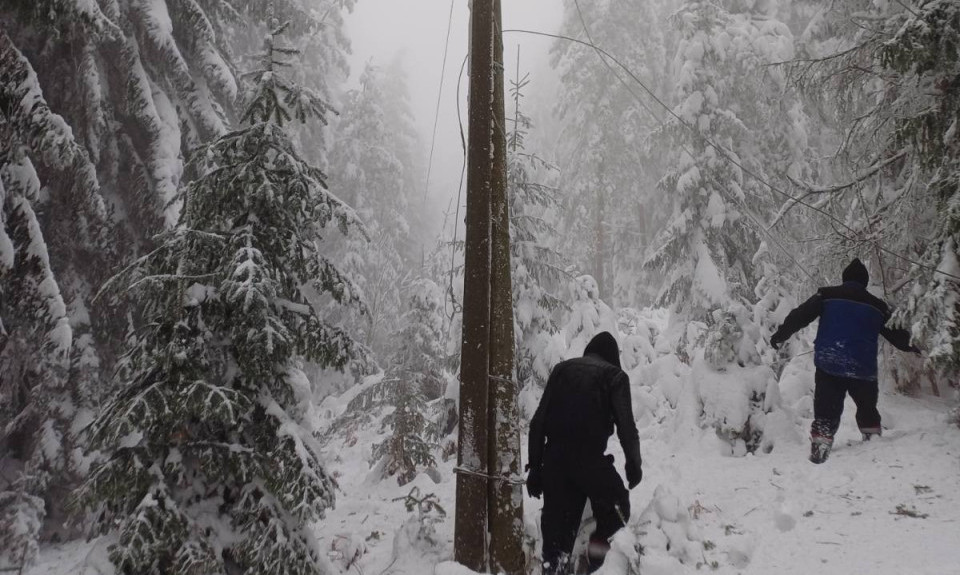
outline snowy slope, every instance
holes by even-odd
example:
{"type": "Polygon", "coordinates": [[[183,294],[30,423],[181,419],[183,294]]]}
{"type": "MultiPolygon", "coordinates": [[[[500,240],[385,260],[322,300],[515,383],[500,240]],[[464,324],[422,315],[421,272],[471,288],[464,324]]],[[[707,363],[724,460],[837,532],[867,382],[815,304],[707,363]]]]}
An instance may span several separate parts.
{"type": "MultiPolygon", "coordinates": [[[[834,452],[825,464],[817,466],[806,461],[808,443],[779,443],[771,454],[738,458],[717,456],[707,440],[696,450],[672,453],[664,442],[648,442],[645,446],[645,483],[632,496],[633,506],[645,505],[657,485],[668,485],[691,516],[692,531],[701,542],[704,563],[718,562],[717,573],[795,574],[937,574],[960,573],[960,430],[946,423],[947,403],[930,400],[918,400],[897,396],[882,396],[881,411],[889,428],[886,437],[862,444],[853,419],[854,406],[848,401],[834,452]]],[[[664,570],[643,570],[644,574],[687,572],[672,568],[664,570]]]]}
{"type": "MultiPolygon", "coordinates": [[[[851,402],[847,407],[834,453],[826,464],[817,467],[806,460],[805,419],[792,436],[780,439],[771,454],[735,458],[721,454],[721,446],[709,430],[694,441],[675,441],[670,423],[643,428],[644,481],[631,495],[631,528],[618,536],[615,546],[630,554],[637,538],[646,550],[641,560],[644,575],[696,572],[700,569],[719,573],[920,574],[960,573],[960,430],[946,422],[950,402],[888,395],[881,397],[881,410],[888,426],[887,437],[860,444],[851,402]],[[664,541],[672,537],[669,552],[664,541]]],[[[452,557],[452,516],[437,526],[436,546],[411,544],[407,534],[397,537],[399,527],[410,515],[395,498],[405,495],[412,486],[439,497],[446,511],[453,512],[454,483],[451,460],[442,464],[440,484],[421,474],[413,484],[401,488],[391,478],[375,484],[368,481],[369,467],[358,457],[375,439],[359,436],[351,447],[341,446],[334,467],[340,475],[341,490],[338,506],[319,529],[334,559],[349,563],[338,550],[365,547],[350,569],[358,573],[431,573],[435,562],[452,557]]],[[[536,534],[541,500],[525,500],[528,529],[536,534]]],[[[603,573],[624,573],[624,558],[612,555],[603,573]]],[[[470,573],[447,563],[435,571],[443,575],[470,573]]],[[[614,440],[610,448],[623,462],[614,440]]]]}
{"type": "MultiPolygon", "coordinates": [[[[834,453],[825,465],[816,466],[807,461],[808,445],[800,427],[793,440],[781,440],[770,454],[737,458],[720,454],[721,447],[709,431],[677,452],[668,427],[644,430],[644,482],[631,493],[632,527],[619,535],[614,546],[630,554],[637,537],[646,550],[641,562],[643,575],[690,573],[706,570],[718,573],[769,574],[947,574],[960,572],[960,430],[946,422],[949,402],[889,395],[881,397],[881,410],[889,427],[886,437],[862,444],[853,419],[854,405],[847,406],[834,453]],[[665,539],[673,538],[668,552],[665,539]]],[[[381,538],[364,541],[365,552],[351,569],[358,573],[430,574],[433,562],[451,557],[453,517],[437,526],[437,548],[412,548],[407,539],[397,544],[394,533],[408,515],[399,502],[390,501],[408,492],[389,479],[374,485],[365,482],[367,467],[345,457],[338,469],[342,475],[340,502],[319,531],[329,545],[337,545],[336,538],[368,538],[376,530],[381,538]]],[[[435,492],[448,512],[453,510],[452,462],[445,462],[439,485],[423,474],[413,483],[424,493],[435,492]]],[[[525,500],[528,529],[536,531],[542,501],[525,500]]],[[[624,558],[613,554],[602,572],[609,575],[625,573],[624,558]]],[[[447,563],[435,571],[441,575],[470,573],[447,563]]],[[[610,447],[622,463],[615,441],[610,447]]]]}
{"type": "MultiPolygon", "coordinates": [[[[806,460],[808,449],[802,420],[793,434],[779,439],[771,454],[741,457],[726,456],[711,430],[696,437],[678,438],[669,419],[641,428],[645,480],[631,494],[632,515],[629,528],[618,533],[602,575],[626,574],[630,556],[639,561],[644,575],[714,572],[719,574],[960,575],[960,430],[947,421],[950,401],[882,395],[880,404],[888,429],[884,438],[861,444],[853,417],[854,406],[848,401],[835,449],[828,462],[817,467],[806,460]],[[637,541],[645,548],[642,557],[635,557],[637,541]]],[[[392,478],[377,482],[368,462],[371,446],[382,437],[383,430],[376,426],[359,430],[328,445],[328,464],[340,483],[337,506],[316,529],[330,561],[349,574],[467,575],[472,572],[450,562],[452,555],[454,481],[452,459],[441,463],[437,482],[425,473],[401,488],[392,478]],[[417,511],[408,512],[401,500],[416,487],[420,497],[433,493],[448,515],[444,519],[434,510],[425,517],[440,522],[424,530],[417,511]]],[[[112,574],[104,557],[104,541],[48,548],[30,574],[112,574]]],[[[537,536],[541,500],[525,500],[528,531],[537,536]]],[[[623,460],[613,439],[610,444],[620,466],[623,460]]]]}

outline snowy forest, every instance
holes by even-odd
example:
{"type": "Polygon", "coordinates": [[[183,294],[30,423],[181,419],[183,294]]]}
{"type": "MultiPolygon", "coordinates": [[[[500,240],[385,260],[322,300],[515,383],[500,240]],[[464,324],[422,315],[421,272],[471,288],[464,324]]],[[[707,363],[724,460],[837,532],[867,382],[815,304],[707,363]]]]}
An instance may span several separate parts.
{"type": "MultiPolygon", "coordinates": [[[[0,574],[474,574],[453,560],[465,290],[465,181],[428,196],[435,159],[412,107],[410,65],[403,57],[352,66],[349,17],[363,0],[0,0],[0,574]]],[[[616,336],[644,456],[644,480],[630,495],[634,513],[615,537],[601,573],[956,573],[960,425],[960,0],[556,0],[560,28],[531,31],[551,36],[545,69],[507,61],[503,88],[514,363],[509,383],[524,464],[527,431],[554,364],[577,356],[598,331],[616,336]],[[769,339],[791,310],[824,286],[836,285],[853,257],[867,264],[871,292],[892,307],[890,324],[909,330],[919,355],[880,345],[882,439],[860,443],[849,401],[833,457],[820,467],[806,461],[814,401],[813,326],[775,349],[769,339]]],[[[540,503],[522,493],[523,573],[540,573],[540,503]]],[[[448,2],[425,2],[414,10],[448,12],[448,2]]],[[[442,98],[462,97],[466,88],[445,85],[442,98]]],[[[624,455],[611,440],[618,470],[624,455]]]]}

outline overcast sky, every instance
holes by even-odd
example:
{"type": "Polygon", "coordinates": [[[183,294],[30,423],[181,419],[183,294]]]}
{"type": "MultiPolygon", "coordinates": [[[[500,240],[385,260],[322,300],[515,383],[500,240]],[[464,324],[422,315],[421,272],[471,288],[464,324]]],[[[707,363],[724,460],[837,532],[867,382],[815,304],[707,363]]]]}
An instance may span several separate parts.
{"type": "MultiPolygon", "coordinates": [[[[408,74],[412,109],[424,143],[425,164],[430,145],[437,102],[444,48],[451,11],[451,0],[358,0],[354,13],[347,18],[347,31],[352,43],[353,55],[351,60],[352,84],[367,61],[379,65],[389,65],[396,54],[402,53],[408,74]]],[[[445,209],[451,198],[456,196],[462,161],[462,151],[457,123],[456,92],[458,75],[467,51],[469,13],[467,0],[453,0],[452,24],[440,106],[440,112],[430,185],[430,196],[445,209]]],[[[503,29],[519,28],[556,33],[562,17],[562,0],[504,0],[503,29]]],[[[518,45],[520,50],[522,72],[530,72],[532,81],[550,76],[547,54],[552,40],[523,34],[510,33],[504,37],[507,86],[515,71],[518,45]]],[[[465,76],[461,83],[461,96],[467,92],[467,80],[465,76]]],[[[466,123],[465,100],[461,105],[461,115],[466,123]]]]}

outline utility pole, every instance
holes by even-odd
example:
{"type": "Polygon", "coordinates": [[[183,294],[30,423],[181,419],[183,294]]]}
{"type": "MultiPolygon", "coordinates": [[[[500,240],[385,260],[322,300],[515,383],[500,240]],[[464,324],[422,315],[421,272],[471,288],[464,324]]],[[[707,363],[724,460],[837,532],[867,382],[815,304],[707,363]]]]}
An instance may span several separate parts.
{"type": "MultiPolygon", "coordinates": [[[[493,63],[493,130],[491,166],[491,230],[492,234],[491,265],[491,304],[489,406],[489,467],[497,478],[516,478],[521,476],[518,388],[514,366],[513,300],[511,270],[509,204],[508,200],[504,68],[503,57],[501,0],[494,0],[493,63]]],[[[490,572],[522,575],[525,563],[523,552],[522,486],[514,481],[491,481],[489,486],[490,572]]]]}
{"type": "Polygon", "coordinates": [[[473,570],[522,575],[524,567],[521,486],[510,480],[520,476],[520,441],[515,372],[508,199],[506,185],[506,142],[501,13],[500,0],[473,0],[471,15],[468,164],[464,295],[458,459],[455,530],[455,560],[473,570]]]}
{"type": "Polygon", "coordinates": [[[493,83],[494,22],[493,0],[473,0],[471,7],[471,39],[469,69],[469,107],[467,193],[466,208],[464,294],[458,428],[458,467],[461,471],[457,476],[454,545],[455,561],[475,571],[486,572],[488,516],[488,424],[489,344],[490,329],[491,197],[492,181],[490,167],[493,136],[493,83]]]}

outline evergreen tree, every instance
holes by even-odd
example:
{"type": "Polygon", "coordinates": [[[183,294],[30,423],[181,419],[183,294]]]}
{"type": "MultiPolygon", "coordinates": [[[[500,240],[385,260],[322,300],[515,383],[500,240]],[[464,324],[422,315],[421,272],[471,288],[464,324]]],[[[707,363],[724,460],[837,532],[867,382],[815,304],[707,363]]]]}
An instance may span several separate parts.
{"type": "Polygon", "coordinates": [[[513,303],[514,307],[514,332],[516,340],[516,365],[518,381],[522,389],[528,386],[543,388],[554,364],[561,360],[560,354],[549,352],[558,332],[557,317],[567,306],[555,292],[566,280],[562,255],[551,246],[556,242],[556,231],[551,222],[560,207],[557,198],[558,190],[553,186],[542,182],[553,169],[547,162],[525,150],[525,141],[533,127],[531,119],[520,110],[523,91],[529,81],[526,76],[512,81],[510,91],[514,106],[511,129],[507,136],[507,184],[510,203],[510,217],[513,303]]]}
{"type": "Polygon", "coordinates": [[[63,118],[51,110],[33,67],[4,31],[0,31],[0,417],[0,467],[22,474],[12,485],[0,485],[0,560],[18,566],[35,558],[38,537],[63,539],[74,534],[65,510],[66,495],[77,483],[84,464],[78,433],[90,419],[90,410],[96,391],[99,359],[91,337],[91,319],[85,307],[91,284],[99,280],[95,262],[109,256],[107,212],[94,167],[63,118]]]}
{"type": "Polygon", "coordinates": [[[401,321],[401,328],[396,335],[401,344],[391,363],[392,369],[396,370],[397,379],[393,383],[392,403],[395,409],[389,418],[392,422],[392,432],[388,438],[374,448],[374,458],[382,460],[384,476],[397,475],[398,482],[402,485],[412,480],[420,469],[434,466],[436,462],[432,452],[434,446],[428,439],[437,436],[437,430],[428,417],[427,399],[438,399],[442,394],[444,381],[441,363],[443,355],[443,338],[442,293],[439,287],[429,279],[421,279],[411,283],[406,289],[408,308],[401,321]]]}
{"type": "Polygon", "coordinates": [[[582,275],[569,285],[570,299],[570,310],[563,323],[563,331],[567,345],[567,349],[573,354],[580,354],[592,338],[601,331],[607,331],[614,335],[618,335],[616,313],[600,299],[600,292],[596,282],[590,275],[582,275]]]}
{"type": "Polygon", "coordinates": [[[674,204],[670,220],[661,230],[646,265],[663,273],[666,279],[658,297],[660,305],[672,305],[686,319],[709,321],[709,311],[733,300],[748,299],[755,284],[750,257],[759,246],[759,239],[744,213],[745,185],[757,186],[707,142],[705,137],[728,150],[748,138],[745,121],[731,108],[736,96],[733,77],[741,61],[737,52],[712,41],[715,36],[744,31],[737,19],[715,3],[689,1],[674,18],[682,38],[677,48],[677,119],[671,119],[663,129],[676,156],[669,172],[659,186],[674,204]]]}
{"type": "Polygon", "coordinates": [[[960,269],[958,263],[960,248],[957,124],[958,100],[955,44],[960,40],[960,7],[953,1],[892,3],[857,2],[834,4],[811,27],[808,43],[809,59],[797,66],[796,79],[819,104],[836,129],[840,144],[834,158],[835,183],[807,187],[844,225],[822,226],[832,235],[830,267],[840,269],[853,254],[872,258],[872,270],[886,297],[901,305],[895,319],[910,325],[917,344],[928,351],[932,366],[949,379],[960,370],[960,269]],[[872,23],[868,28],[858,24],[866,19],[872,23]]]}
{"type": "MultiPolygon", "coordinates": [[[[768,308],[779,295],[768,275],[783,272],[777,265],[758,268],[761,241],[770,239],[764,223],[779,203],[764,181],[781,186],[788,176],[799,177],[805,175],[807,150],[798,142],[797,132],[805,120],[797,99],[787,88],[783,74],[767,64],[793,58],[793,40],[789,27],[764,13],[761,5],[688,0],[673,17],[679,35],[674,66],[676,76],[675,113],[658,132],[674,158],[659,187],[671,199],[672,212],[647,257],[646,266],[665,278],[657,302],[674,310],[671,321],[678,354],[688,362],[705,361],[710,370],[747,369],[760,365],[761,334],[754,320],[754,307],[759,294],[768,308]],[[688,329],[691,321],[700,329],[688,329]]],[[[750,451],[759,445],[762,414],[775,406],[775,396],[765,397],[773,381],[772,374],[744,374],[740,390],[730,390],[744,405],[733,418],[719,395],[693,381],[703,417],[731,440],[744,440],[750,451]]]]}
{"type": "MultiPolygon", "coordinates": [[[[19,566],[34,559],[47,506],[42,497],[51,485],[62,486],[74,479],[75,471],[70,452],[71,426],[76,408],[68,391],[68,378],[73,335],[65,302],[59,288],[33,206],[40,191],[29,159],[19,152],[19,162],[7,159],[0,174],[0,294],[3,302],[0,319],[0,414],[4,423],[0,437],[0,468],[18,471],[21,475],[5,477],[9,484],[0,485],[0,566],[19,566]]],[[[18,153],[6,148],[5,154],[18,153]]]]}
{"type": "MultiPolygon", "coordinates": [[[[4,224],[19,226],[3,253],[16,263],[0,274],[0,290],[24,295],[17,305],[0,305],[0,316],[9,328],[0,340],[0,401],[11,422],[0,434],[0,458],[6,466],[23,467],[33,479],[17,483],[45,501],[43,537],[68,537],[64,494],[77,483],[76,471],[86,465],[75,449],[82,442],[78,434],[90,419],[90,406],[99,403],[106,390],[102,375],[127,364],[118,357],[130,319],[137,324],[139,308],[116,293],[93,302],[92,293],[118,261],[152,250],[152,235],[177,223],[180,207],[177,188],[193,175],[184,162],[194,147],[224,133],[238,115],[234,106],[239,94],[234,55],[263,40],[264,27],[258,26],[269,6],[293,21],[297,41],[312,46],[311,61],[329,61],[345,71],[342,11],[352,8],[352,0],[333,0],[325,6],[294,0],[11,0],[0,4],[0,120],[4,136],[0,167],[4,179],[4,224]],[[49,329],[47,313],[28,307],[50,299],[56,292],[67,313],[58,324],[59,342],[69,342],[68,358],[57,358],[58,376],[46,376],[49,355],[63,349],[43,342],[49,329]],[[30,248],[16,242],[25,241],[21,216],[30,220],[30,248]]],[[[334,75],[307,73],[312,85],[330,93],[334,75]]]]}
{"type": "Polygon", "coordinates": [[[300,368],[301,358],[340,369],[359,349],[347,333],[327,323],[307,301],[307,288],[346,304],[360,304],[350,284],[318,249],[317,235],[333,220],[343,232],[359,224],[352,211],[325,188],[323,173],[303,161],[286,131],[285,123],[325,114],[330,107],[315,93],[287,80],[281,72],[295,51],[276,42],[285,28],[273,22],[258,69],[249,74],[254,84],[242,117],[242,127],[197,150],[191,163],[198,176],[177,196],[184,205],[176,227],[157,236],[157,249],[136,261],[114,281],[127,280],[140,293],[145,323],[127,350],[128,374],[91,428],[93,446],[110,454],[91,473],[79,493],[81,501],[98,512],[101,528],[118,530],[119,543],[110,548],[111,559],[121,573],[324,573],[319,549],[308,527],[334,501],[334,483],[321,466],[317,445],[304,418],[310,399],[310,385],[300,368]]]}
{"type": "Polygon", "coordinates": [[[369,238],[358,236],[343,238],[332,247],[344,271],[352,277],[362,291],[369,313],[353,320],[358,331],[364,335],[364,343],[380,358],[387,358],[396,353],[398,341],[391,336],[403,313],[400,292],[408,270],[420,256],[418,234],[422,232],[413,207],[417,199],[419,167],[414,151],[420,148],[407,100],[406,80],[399,60],[387,70],[368,65],[360,76],[360,88],[347,92],[337,128],[337,136],[329,159],[337,174],[334,181],[344,200],[356,210],[367,226],[369,238]]]}
{"type": "MultiPolygon", "coordinates": [[[[616,63],[586,45],[560,40],[553,49],[553,64],[560,74],[561,84],[557,113],[565,125],[557,160],[563,177],[560,187],[564,230],[561,249],[577,267],[595,278],[603,299],[613,304],[613,296],[631,301],[646,296],[647,271],[641,268],[642,252],[635,247],[649,241],[660,202],[654,186],[660,175],[657,146],[648,139],[657,121],[639,87],[616,63]]],[[[566,0],[562,34],[599,45],[640,78],[655,92],[660,94],[665,82],[667,41],[664,14],[669,13],[667,2],[657,1],[605,0],[590,2],[566,0]]]]}
{"type": "Polygon", "coordinates": [[[399,323],[401,327],[396,336],[400,343],[399,349],[391,362],[406,380],[414,381],[427,400],[433,400],[442,396],[445,391],[445,379],[443,373],[444,344],[443,297],[441,288],[429,278],[420,278],[408,284],[404,289],[407,302],[407,308],[399,323]]]}

